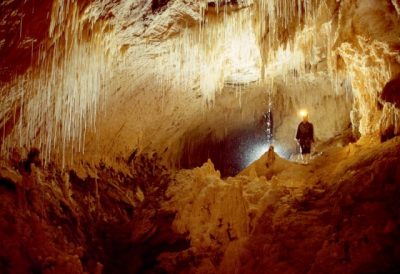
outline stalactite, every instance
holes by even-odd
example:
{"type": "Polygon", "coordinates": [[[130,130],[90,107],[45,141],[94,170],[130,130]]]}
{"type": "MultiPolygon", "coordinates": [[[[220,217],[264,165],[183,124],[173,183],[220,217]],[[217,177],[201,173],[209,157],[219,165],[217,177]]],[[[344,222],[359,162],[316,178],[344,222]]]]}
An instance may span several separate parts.
{"type": "Polygon", "coordinates": [[[165,56],[160,56],[160,63],[164,64],[165,69],[164,73],[159,73],[159,81],[163,83],[172,82],[173,89],[178,90],[182,89],[189,90],[193,85],[193,81],[199,82],[199,91],[204,95],[205,100],[213,101],[216,92],[221,91],[228,76],[238,74],[233,81],[246,81],[249,79],[237,79],[242,75],[250,74],[250,81],[259,80],[259,72],[260,60],[258,47],[256,45],[251,23],[252,11],[248,9],[232,14],[214,14],[208,15],[206,19],[206,27],[199,26],[199,28],[183,30],[178,38],[167,41],[168,63],[165,62],[165,56]],[[170,68],[172,67],[179,71],[179,75],[173,75],[174,79],[170,79],[171,77],[170,68]]]}
{"type": "MultiPolygon", "coordinates": [[[[28,147],[37,146],[42,150],[45,161],[49,160],[52,154],[59,154],[64,164],[68,149],[73,153],[81,150],[84,146],[85,136],[82,132],[89,128],[94,127],[97,111],[103,100],[101,92],[102,85],[110,75],[108,60],[103,48],[104,34],[95,33],[95,29],[101,23],[92,21],[84,16],[80,17],[78,2],[74,0],[54,2],[49,33],[51,46],[49,50],[42,50],[39,55],[38,69],[32,68],[24,75],[17,78],[2,89],[1,94],[8,93],[12,96],[3,96],[12,100],[11,105],[19,106],[21,114],[17,126],[2,142],[2,155],[6,154],[9,148],[18,143],[21,147],[28,147]],[[92,33],[89,41],[85,41],[88,30],[92,33]]],[[[7,106],[3,105],[2,109],[7,113],[7,106]]]]}
{"type": "MultiPolygon", "coordinates": [[[[137,62],[133,64],[118,65],[120,70],[132,68],[137,88],[144,84],[151,75],[155,77],[157,85],[161,88],[163,93],[167,90],[177,91],[179,90],[201,92],[206,106],[212,106],[215,99],[215,93],[221,90],[228,79],[239,82],[256,81],[260,78],[261,59],[252,23],[254,16],[261,18],[260,24],[268,28],[268,46],[271,50],[263,64],[269,64],[267,69],[268,79],[271,83],[272,74],[304,73],[305,64],[310,57],[305,55],[302,46],[313,46],[312,34],[302,33],[297,35],[292,43],[280,43],[281,28],[290,28],[291,22],[304,16],[303,21],[308,22],[314,18],[311,1],[288,0],[282,1],[258,1],[259,14],[255,14],[253,8],[244,8],[252,5],[251,1],[241,1],[238,5],[243,8],[234,12],[221,1],[216,2],[216,14],[208,10],[208,1],[198,2],[203,19],[197,27],[182,29],[178,35],[160,43],[152,42],[134,45],[131,50],[131,59],[137,62]],[[158,68],[155,74],[153,68],[158,68]],[[245,79],[238,79],[246,75],[245,79]]],[[[11,91],[20,99],[21,111],[20,126],[3,142],[2,149],[3,153],[13,144],[17,135],[21,146],[39,146],[48,160],[58,146],[63,157],[68,151],[81,152],[84,148],[85,132],[94,128],[98,110],[108,95],[101,94],[103,85],[110,78],[109,63],[103,48],[111,48],[108,40],[94,33],[100,12],[88,9],[86,15],[80,15],[77,0],[55,1],[49,33],[52,43],[52,50],[42,52],[39,71],[32,71],[11,83],[6,89],[15,91],[17,84],[24,83],[19,92],[11,91]],[[87,41],[88,31],[93,33],[87,41]]],[[[240,92],[240,87],[238,91],[240,104],[240,92]]],[[[17,102],[15,98],[13,105],[17,102]]]]}
{"type": "MultiPolygon", "coordinates": [[[[70,155],[84,151],[87,132],[95,131],[98,113],[106,113],[106,102],[113,97],[105,85],[109,85],[112,73],[128,75],[131,87],[123,94],[132,97],[128,92],[143,92],[152,96],[148,101],[160,99],[160,114],[167,115],[173,111],[168,94],[192,93],[202,98],[203,111],[214,106],[216,95],[227,85],[233,83],[240,107],[247,103],[242,101],[243,83],[257,82],[267,87],[266,92],[274,90],[276,83],[297,83],[302,79],[318,76],[320,72],[328,74],[334,91],[340,96],[343,89],[348,92],[352,91],[357,80],[352,73],[347,76],[339,66],[337,55],[344,53],[343,48],[335,49],[338,27],[331,13],[329,0],[317,1],[313,0],[203,1],[188,2],[179,0],[169,2],[162,10],[155,10],[151,15],[147,14],[151,7],[151,1],[138,3],[138,10],[131,10],[132,3],[127,1],[116,4],[113,13],[117,18],[122,11],[117,31],[105,31],[108,20],[118,25],[114,19],[100,19],[109,1],[95,1],[82,10],[77,0],[56,0],[51,14],[51,23],[49,29],[49,41],[39,49],[39,69],[33,69],[16,79],[0,90],[3,99],[0,110],[0,125],[3,129],[1,151],[3,155],[17,143],[23,147],[39,146],[48,161],[53,154],[70,155]],[[11,119],[16,119],[16,126],[10,134],[5,126],[11,119]],[[151,26],[141,28],[134,25],[143,25],[143,20],[151,26]],[[126,26],[121,24],[122,19],[130,21],[126,26]]],[[[135,107],[138,121],[145,124],[151,122],[146,107],[137,103],[135,107]]],[[[146,130],[142,125],[138,125],[135,131],[145,134],[146,130]]],[[[284,102],[286,108],[291,104],[289,100],[284,102]]],[[[139,143],[146,138],[137,138],[139,143]]],[[[387,80],[390,75],[381,78],[387,80]]]]}

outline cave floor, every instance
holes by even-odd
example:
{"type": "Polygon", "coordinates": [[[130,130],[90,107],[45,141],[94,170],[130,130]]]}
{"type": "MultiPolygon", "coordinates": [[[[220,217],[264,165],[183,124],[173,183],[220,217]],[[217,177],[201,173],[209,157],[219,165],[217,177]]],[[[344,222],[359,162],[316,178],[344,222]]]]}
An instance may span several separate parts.
{"type": "Polygon", "coordinates": [[[210,256],[194,268],[209,273],[395,273],[399,271],[400,248],[399,244],[400,228],[399,200],[400,168],[400,138],[395,138],[390,141],[382,143],[370,138],[364,138],[355,143],[351,143],[345,146],[329,146],[307,165],[288,161],[275,155],[273,160],[267,153],[236,176],[221,180],[211,163],[192,171],[182,171],[175,184],[169,189],[172,200],[167,205],[178,212],[174,225],[182,232],[190,231],[192,248],[205,251],[211,249],[210,256]],[[194,182],[190,187],[186,186],[189,181],[194,182]],[[216,254],[223,254],[216,260],[216,254]]]}
{"type": "Polygon", "coordinates": [[[102,164],[63,171],[54,166],[34,168],[30,174],[23,172],[10,161],[2,160],[0,166],[0,245],[0,273],[7,273],[398,273],[400,266],[400,137],[381,143],[368,137],[344,146],[330,146],[306,166],[282,159],[275,155],[274,160],[266,154],[235,177],[222,178],[210,161],[199,168],[170,172],[158,165],[157,159],[138,157],[130,167],[106,166],[102,164]]]}

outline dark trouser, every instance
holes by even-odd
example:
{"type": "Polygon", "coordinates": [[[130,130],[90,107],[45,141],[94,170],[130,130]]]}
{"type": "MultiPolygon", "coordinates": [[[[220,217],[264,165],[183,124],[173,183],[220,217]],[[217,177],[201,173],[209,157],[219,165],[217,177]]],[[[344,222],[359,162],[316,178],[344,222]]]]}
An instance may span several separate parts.
{"type": "Polygon", "coordinates": [[[309,154],[311,151],[311,140],[300,140],[299,143],[300,143],[301,151],[302,154],[309,154]]]}

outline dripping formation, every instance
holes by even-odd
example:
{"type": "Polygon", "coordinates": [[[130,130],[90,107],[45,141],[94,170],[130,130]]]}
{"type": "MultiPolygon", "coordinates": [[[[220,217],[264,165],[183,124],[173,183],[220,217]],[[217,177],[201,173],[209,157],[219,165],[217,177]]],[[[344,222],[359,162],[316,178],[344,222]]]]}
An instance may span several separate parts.
{"type": "MultiPolygon", "coordinates": [[[[217,2],[212,10],[206,0],[185,8],[177,22],[172,22],[174,9],[182,8],[183,2],[173,1],[165,11],[155,15],[151,25],[130,42],[122,45],[120,55],[115,41],[125,41],[129,32],[135,34],[135,23],[130,31],[122,31],[125,27],[113,22],[113,14],[121,11],[124,6],[109,9],[106,2],[79,6],[76,1],[54,2],[49,31],[49,42],[39,48],[37,65],[24,75],[17,77],[3,88],[3,93],[15,90],[3,106],[5,117],[17,116],[11,113],[20,113],[18,121],[19,126],[6,136],[3,125],[2,154],[6,153],[14,140],[18,138],[20,146],[39,146],[44,152],[45,158],[49,160],[55,147],[63,148],[58,153],[70,155],[84,153],[86,131],[95,131],[98,113],[106,113],[107,89],[113,89],[113,74],[124,74],[128,70],[133,71],[131,77],[135,78],[134,87],[139,88],[151,77],[155,77],[155,85],[161,89],[161,113],[165,113],[165,93],[189,90],[202,98],[201,107],[212,107],[216,94],[222,91],[225,84],[258,82],[266,86],[265,91],[276,89],[276,82],[289,83],[318,70],[318,63],[326,63],[324,70],[328,71],[329,80],[337,94],[346,93],[341,87],[352,80],[338,69],[337,60],[338,53],[333,51],[334,38],[338,36],[338,15],[325,22],[326,12],[331,10],[328,1],[263,1],[232,3],[217,2]],[[157,26],[157,20],[166,20],[165,25],[157,26]],[[159,68],[155,74],[150,70],[155,67],[159,68]],[[171,28],[163,32],[169,23],[171,28]],[[110,17],[109,22],[101,19],[110,17]]],[[[382,67],[382,79],[380,86],[391,77],[387,67],[382,67]]],[[[344,59],[348,50],[345,43],[339,50],[344,59]]],[[[380,87],[369,84],[368,88],[376,90],[380,87]]],[[[148,144],[138,144],[144,148],[148,144]]]]}
{"type": "MultiPolygon", "coordinates": [[[[9,147],[14,146],[16,139],[19,147],[38,147],[43,153],[44,158],[47,163],[54,154],[62,155],[62,165],[65,165],[65,156],[84,152],[85,135],[87,130],[95,130],[95,121],[97,117],[97,112],[104,109],[104,86],[110,74],[107,54],[104,50],[104,44],[107,39],[107,28],[89,14],[81,14],[80,7],[76,1],[60,1],[54,2],[51,16],[49,34],[49,41],[40,45],[36,63],[24,75],[18,76],[2,88],[2,94],[8,99],[3,104],[4,114],[9,118],[13,115],[18,120],[12,132],[5,136],[5,127],[3,123],[2,150],[3,155],[9,151],[9,147]]],[[[6,121],[6,116],[1,120],[6,121]]]]}
{"type": "Polygon", "coordinates": [[[0,257],[1,273],[245,273],[300,273],[399,273],[399,237],[400,141],[400,3],[396,0],[124,0],[119,1],[101,0],[8,0],[0,2],[0,199],[4,202],[0,209],[0,257]],[[300,109],[306,109],[314,126],[315,139],[310,162],[303,161],[294,137],[301,118],[298,114],[300,109]]]}

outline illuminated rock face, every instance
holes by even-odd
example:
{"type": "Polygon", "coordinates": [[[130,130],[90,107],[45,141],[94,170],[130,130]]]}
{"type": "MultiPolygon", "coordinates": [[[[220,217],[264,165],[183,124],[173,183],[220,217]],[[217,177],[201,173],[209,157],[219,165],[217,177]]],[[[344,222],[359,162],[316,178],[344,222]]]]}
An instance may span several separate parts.
{"type": "Polygon", "coordinates": [[[307,107],[316,126],[317,139],[325,140],[344,130],[351,121],[353,128],[363,135],[384,132],[391,127],[396,135],[399,131],[399,111],[392,104],[380,99],[383,87],[400,72],[398,48],[399,42],[399,9],[397,1],[320,1],[316,3],[297,1],[245,1],[219,2],[174,0],[176,1],[121,1],[117,3],[104,1],[46,1],[39,3],[15,1],[6,1],[1,4],[6,12],[1,19],[6,31],[2,31],[0,49],[7,58],[2,63],[1,71],[7,71],[9,75],[3,74],[1,120],[3,156],[14,146],[39,146],[48,160],[53,159],[65,164],[78,158],[93,159],[122,157],[126,159],[135,148],[140,152],[153,151],[163,152],[166,162],[174,166],[187,142],[191,142],[190,132],[197,132],[196,139],[205,138],[206,128],[211,128],[214,140],[220,140],[238,128],[249,127],[258,122],[268,107],[268,92],[272,93],[273,107],[277,118],[276,137],[289,151],[294,149],[292,138],[298,119],[295,115],[299,108],[307,107]],[[251,83],[236,90],[236,99],[227,104],[217,102],[231,87],[226,85],[241,85],[251,83]],[[15,47],[31,51],[32,67],[22,66],[15,47]],[[16,6],[22,7],[11,18],[7,14],[16,6]],[[29,19],[28,26],[17,20],[18,16],[29,19]],[[44,17],[49,19],[37,26],[33,23],[44,17]],[[21,37],[11,35],[19,27],[21,37]],[[256,96],[247,96],[246,92],[255,92],[256,96]],[[34,41],[34,47],[28,45],[28,41],[34,41]]]}
{"type": "Polygon", "coordinates": [[[400,72],[399,61],[399,42],[397,37],[399,37],[399,15],[396,11],[397,4],[382,3],[382,5],[378,5],[373,1],[360,1],[359,5],[353,6],[347,3],[346,10],[343,15],[342,22],[347,14],[352,14],[352,20],[347,23],[342,23],[341,36],[338,40],[343,43],[337,48],[344,61],[346,70],[353,80],[352,80],[355,98],[355,106],[354,110],[360,113],[359,127],[362,134],[366,134],[384,130],[389,127],[395,126],[396,135],[399,131],[398,125],[395,121],[399,116],[398,110],[394,109],[394,105],[384,104],[383,108],[378,105],[383,103],[379,98],[386,83],[398,76],[400,72]]]}

